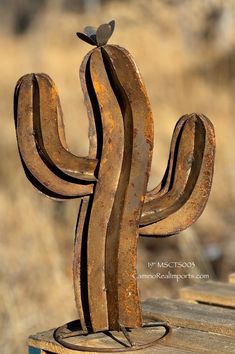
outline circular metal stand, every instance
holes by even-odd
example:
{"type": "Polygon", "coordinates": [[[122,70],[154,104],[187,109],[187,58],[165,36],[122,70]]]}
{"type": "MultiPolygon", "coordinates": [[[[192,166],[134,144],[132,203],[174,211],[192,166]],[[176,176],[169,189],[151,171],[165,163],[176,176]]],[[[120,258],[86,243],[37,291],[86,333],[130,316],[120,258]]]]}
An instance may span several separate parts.
{"type": "MultiPolygon", "coordinates": [[[[166,322],[162,321],[144,322],[142,327],[134,329],[127,328],[121,325],[120,326],[120,331],[106,331],[94,333],[92,332],[85,333],[81,328],[80,321],[78,320],[66,324],[56,329],[54,333],[54,337],[56,341],[66,348],[79,351],[108,353],[117,352],[128,352],[147,348],[153,346],[168,334],[171,332],[171,328],[166,322]]],[[[150,318],[148,315],[148,321],[150,318]]]]}

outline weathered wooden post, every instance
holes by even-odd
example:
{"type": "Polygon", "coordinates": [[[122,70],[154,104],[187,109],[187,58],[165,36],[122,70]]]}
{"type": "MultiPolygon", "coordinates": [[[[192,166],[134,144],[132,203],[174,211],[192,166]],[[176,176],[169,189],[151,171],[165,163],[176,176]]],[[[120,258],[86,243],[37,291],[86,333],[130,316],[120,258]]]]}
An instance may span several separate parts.
{"type": "MultiPolygon", "coordinates": [[[[132,350],[152,345],[155,341],[147,336],[145,342],[139,346],[132,341],[128,333],[144,326],[138,293],[136,269],[138,236],[167,236],[175,234],[186,228],[196,221],[202,212],[208,199],[212,181],[215,146],[214,130],[210,121],[203,114],[192,114],[183,116],[177,123],[173,134],[168,165],[161,183],[153,191],[147,192],[147,187],[151,164],[153,145],[153,118],[145,87],[137,67],[127,50],[116,45],[108,45],[107,42],[114,30],[114,21],[96,28],[90,27],[85,28],[84,33],[78,33],[79,37],[95,47],[85,56],[80,69],[80,77],[90,124],[89,133],[90,148],[88,157],[75,156],[68,151],[64,134],[62,114],[58,95],[53,81],[46,74],[33,74],[25,75],[18,81],[15,92],[15,119],[19,151],[26,175],[32,184],[40,191],[50,197],[63,200],[74,198],[82,198],[76,230],[73,267],[75,297],[80,321],[76,328],[81,339],[86,334],[109,331],[122,331],[127,339],[132,350]]],[[[58,328],[55,333],[56,340],[66,347],[78,350],[91,350],[112,352],[112,348],[91,348],[83,343],[71,344],[65,339],[71,326],[58,328]]],[[[159,323],[167,328],[167,324],[159,323]]],[[[129,349],[124,347],[120,351],[129,349]]]]}

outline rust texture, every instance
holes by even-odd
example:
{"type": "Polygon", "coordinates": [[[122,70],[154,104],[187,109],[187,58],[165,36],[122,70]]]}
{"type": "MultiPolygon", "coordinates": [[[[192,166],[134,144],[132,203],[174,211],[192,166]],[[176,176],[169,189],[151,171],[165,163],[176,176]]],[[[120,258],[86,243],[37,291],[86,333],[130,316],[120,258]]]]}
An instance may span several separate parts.
{"type": "Polygon", "coordinates": [[[108,45],[107,42],[114,29],[114,20],[108,24],[102,25],[96,30],[92,27],[87,27],[84,33],[78,33],[79,37],[96,47],[85,56],[80,69],[80,78],[89,120],[89,139],[90,145],[88,157],[75,156],[68,150],[65,138],[62,113],[56,87],[50,77],[44,74],[27,74],[18,81],[15,91],[15,120],[19,152],[26,175],[32,184],[42,193],[52,198],[63,200],[74,198],[82,198],[79,212],[75,238],[73,269],[75,297],[80,320],[83,331],[119,330],[124,327],[135,328],[142,326],[142,320],[137,283],[136,262],[138,236],[168,236],[179,232],[194,223],[202,212],[208,199],[212,182],[215,148],[215,137],[212,123],[203,114],[184,115],[177,123],[173,134],[167,168],[161,183],[154,190],[147,192],[147,186],[150,172],[153,146],[153,119],[149,101],[141,76],[130,54],[124,49],[116,45],[108,45]]]}

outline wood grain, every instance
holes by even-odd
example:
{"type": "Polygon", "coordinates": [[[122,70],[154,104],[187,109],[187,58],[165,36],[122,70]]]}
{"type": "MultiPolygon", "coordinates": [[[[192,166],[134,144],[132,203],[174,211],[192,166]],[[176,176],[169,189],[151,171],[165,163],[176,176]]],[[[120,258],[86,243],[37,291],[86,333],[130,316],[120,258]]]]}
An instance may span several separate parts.
{"type": "MultiPolygon", "coordinates": [[[[155,346],[137,352],[145,354],[157,353],[164,354],[184,354],[197,353],[230,354],[235,353],[235,321],[234,310],[199,304],[194,304],[180,300],[175,300],[163,298],[161,299],[149,299],[144,302],[142,308],[144,313],[148,315],[147,319],[162,319],[167,321],[172,327],[172,332],[162,339],[161,338],[155,346]]],[[[63,347],[55,341],[53,335],[54,329],[32,335],[28,338],[28,346],[40,349],[42,353],[49,351],[50,353],[59,354],[68,354],[89,353],[71,350],[63,347]]],[[[102,333],[96,333],[87,339],[83,338],[83,345],[85,340],[89,345],[106,346],[110,345],[110,337],[106,336],[102,333]]],[[[156,330],[157,335],[162,333],[160,328],[156,330]]],[[[78,345],[77,338],[73,338],[72,341],[78,345]]],[[[128,353],[136,353],[136,351],[131,351],[128,353]]]]}
{"type": "Polygon", "coordinates": [[[183,299],[196,301],[204,303],[224,306],[231,307],[235,308],[235,284],[228,284],[220,282],[208,281],[207,282],[199,283],[189,287],[182,288],[180,291],[180,297],[183,299]]]}
{"type": "Polygon", "coordinates": [[[180,349],[189,350],[193,352],[202,354],[203,353],[224,354],[228,354],[235,353],[235,339],[227,336],[218,335],[213,333],[204,332],[202,331],[183,328],[174,328],[172,335],[163,339],[164,345],[174,348],[180,349]]]}
{"type": "Polygon", "coordinates": [[[176,326],[210,332],[235,337],[235,311],[230,309],[203,304],[191,303],[181,300],[176,300],[164,298],[159,299],[150,299],[144,302],[142,308],[145,314],[151,314],[153,319],[159,319],[167,321],[172,326],[176,326]]]}
{"type": "MultiPolygon", "coordinates": [[[[153,353],[168,354],[182,354],[197,353],[230,354],[235,353],[235,339],[230,337],[201,331],[183,328],[178,328],[174,327],[172,333],[168,336],[161,340],[155,346],[138,352],[138,353],[149,354],[153,353]]],[[[53,330],[49,330],[29,337],[29,344],[37,348],[42,348],[53,353],[60,354],[71,354],[80,353],[80,352],[71,350],[64,348],[53,339],[53,330]]],[[[131,351],[128,353],[136,353],[136,351],[131,351]]]]}

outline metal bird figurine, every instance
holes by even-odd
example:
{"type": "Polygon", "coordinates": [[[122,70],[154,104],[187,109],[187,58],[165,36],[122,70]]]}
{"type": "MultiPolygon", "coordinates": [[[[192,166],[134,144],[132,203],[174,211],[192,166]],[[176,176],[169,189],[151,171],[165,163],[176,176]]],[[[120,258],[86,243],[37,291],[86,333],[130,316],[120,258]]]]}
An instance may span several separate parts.
{"type": "Polygon", "coordinates": [[[148,96],[137,66],[128,51],[120,46],[106,44],[114,29],[114,20],[97,28],[86,27],[83,33],[76,34],[82,39],[96,47],[85,56],[80,68],[80,78],[89,120],[89,157],[76,156],[67,149],[60,103],[55,85],[50,77],[44,74],[27,74],[18,81],[15,91],[15,119],[19,152],[26,175],[32,184],[40,191],[50,197],[62,200],[82,198],[75,235],[73,270],[75,297],[82,330],[95,332],[109,330],[120,330],[121,325],[128,328],[137,328],[142,326],[142,319],[137,282],[137,242],[139,236],[167,236],[175,234],[188,227],[198,219],[207,202],[212,182],[215,148],[215,139],[213,126],[209,119],[201,114],[184,115],[177,123],[173,133],[168,164],[163,179],[157,187],[148,192],[147,187],[150,172],[153,146],[153,119],[148,96]]]}

